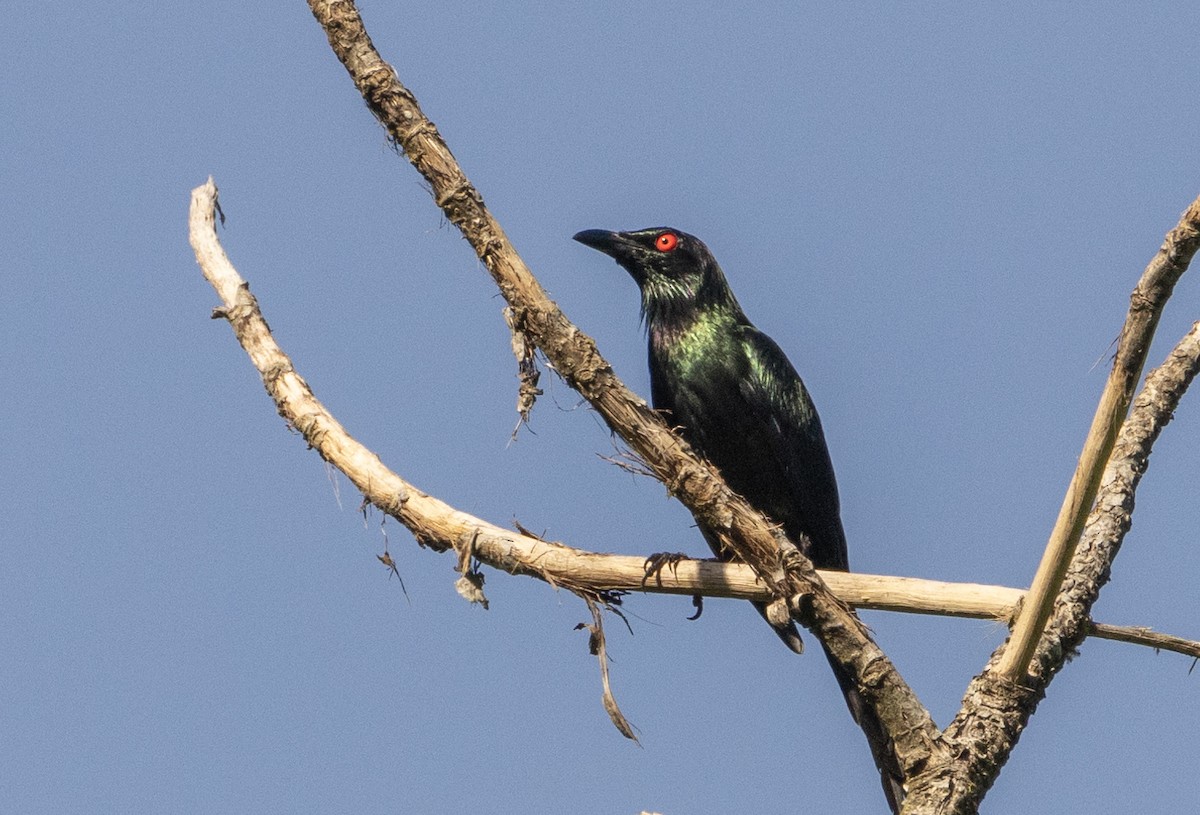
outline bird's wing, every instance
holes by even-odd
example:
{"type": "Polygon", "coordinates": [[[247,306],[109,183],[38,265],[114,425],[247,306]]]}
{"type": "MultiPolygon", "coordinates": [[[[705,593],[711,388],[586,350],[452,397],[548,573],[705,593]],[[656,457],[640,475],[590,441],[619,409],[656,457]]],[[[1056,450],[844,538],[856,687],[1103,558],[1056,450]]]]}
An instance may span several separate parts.
{"type": "Polygon", "coordinates": [[[802,532],[810,538],[812,547],[808,554],[818,567],[846,569],[848,565],[845,537],[842,529],[836,480],[818,414],[806,387],[787,357],[773,340],[752,326],[745,326],[740,334],[748,365],[739,386],[748,409],[760,413],[752,418],[754,426],[765,428],[768,449],[773,460],[760,462],[763,472],[772,472],[781,482],[772,491],[779,496],[772,505],[760,507],[775,519],[793,539],[802,532]]]}

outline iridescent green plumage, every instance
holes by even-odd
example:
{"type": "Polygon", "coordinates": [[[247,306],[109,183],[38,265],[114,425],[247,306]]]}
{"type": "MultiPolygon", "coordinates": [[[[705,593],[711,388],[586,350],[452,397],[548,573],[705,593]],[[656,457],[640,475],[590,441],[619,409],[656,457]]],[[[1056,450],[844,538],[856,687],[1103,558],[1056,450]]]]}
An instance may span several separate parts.
{"type": "MultiPolygon", "coordinates": [[[[674,229],[656,228],[632,232],[582,231],[573,237],[578,241],[613,257],[638,282],[649,341],[649,360],[653,404],[699,453],[717,467],[728,485],[776,523],[820,569],[848,569],[847,546],[841,522],[836,481],[818,414],[800,376],[777,344],[751,324],[736,299],[714,257],[699,239],[674,229]]],[[[866,734],[894,812],[903,796],[900,773],[891,745],[876,715],[859,693],[854,678],[828,657],[851,712],[866,734]]],[[[799,653],[802,645],[794,624],[771,625],[786,645],[799,653]]],[[[712,536],[705,535],[718,558],[730,559],[712,536]]]]}
{"type": "Polygon", "coordinates": [[[799,375],[776,343],[752,325],[735,298],[717,262],[700,240],[675,230],[660,228],[622,234],[595,230],[579,233],[575,239],[614,257],[639,283],[649,342],[649,358],[653,403],[694,447],[721,471],[729,486],[770,517],[820,568],[847,569],[848,563],[836,482],[818,414],[799,375]],[[664,233],[678,236],[671,251],[658,250],[655,240],[664,233]]]}

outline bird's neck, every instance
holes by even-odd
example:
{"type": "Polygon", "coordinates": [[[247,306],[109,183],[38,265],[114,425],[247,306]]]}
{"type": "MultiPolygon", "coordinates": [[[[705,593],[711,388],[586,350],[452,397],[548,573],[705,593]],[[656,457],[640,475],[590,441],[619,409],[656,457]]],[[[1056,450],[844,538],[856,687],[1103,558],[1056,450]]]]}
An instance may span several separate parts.
{"type": "Polygon", "coordinates": [[[727,331],[731,326],[746,322],[745,315],[718,268],[694,286],[682,281],[662,280],[647,281],[642,287],[642,313],[652,347],[663,347],[674,344],[697,332],[708,334],[722,327],[727,331]]]}
{"type": "Polygon", "coordinates": [[[651,354],[660,358],[674,358],[681,354],[690,358],[703,356],[734,334],[737,326],[746,320],[739,309],[710,305],[705,307],[677,308],[660,309],[647,313],[646,323],[651,354]]]}

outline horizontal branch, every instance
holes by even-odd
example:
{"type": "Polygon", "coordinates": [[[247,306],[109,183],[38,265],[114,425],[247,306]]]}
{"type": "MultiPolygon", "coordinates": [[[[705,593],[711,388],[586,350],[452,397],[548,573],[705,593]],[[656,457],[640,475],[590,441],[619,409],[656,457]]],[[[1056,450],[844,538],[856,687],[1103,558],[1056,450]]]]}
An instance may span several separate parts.
{"type": "MultiPolygon", "coordinates": [[[[555,571],[570,575],[572,582],[600,591],[643,592],[739,599],[764,602],[772,596],[745,564],[683,559],[647,581],[644,557],[594,553],[554,544],[555,571]]],[[[827,587],[844,602],[854,608],[926,615],[993,620],[1010,625],[1026,594],[1023,589],[983,584],[946,582],[919,578],[817,570],[827,587]]],[[[1086,636],[1134,644],[1200,658],[1200,642],[1155,631],[1145,626],[1123,626],[1089,622],[1086,636]]]]}
{"type": "MultiPolygon", "coordinates": [[[[817,570],[831,591],[847,604],[857,608],[966,618],[989,619],[1006,622],[1012,618],[1024,595],[1021,589],[970,583],[954,583],[916,578],[817,570]]],[[[708,560],[682,559],[647,580],[645,558],[606,554],[597,556],[600,560],[588,562],[586,582],[596,588],[629,592],[636,591],[742,599],[763,602],[771,600],[771,594],[746,565],[708,560]]]]}
{"type": "MultiPolygon", "coordinates": [[[[469,547],[472,555],[491,567],[540,579],[550,584],[595,595],[642,592],[768,601],[772,595],[748,565],[684,558],[647,579],[644,557],[595,553],[499,527],[428,495],[385,466],[376,455],[354,439],[317,399],[273,337],[254,297],[223,251],[215,230],[216,188],[211,180],[193,191],[189,234],[201,269],[223,302],[213,315],[228,319],[284,419],[298,429],[312,448],[346,475],[368,501],[404,524],[422,544],[439,551],[469,547]]],[[[911,613],[1010,621],[1025,594],[1022,590],[1005,587],[853,573],[819,571],[832,593],[852,607],[911,613]]],[[[1096,624],[1091,635],[1200,656],[1200,643],[1136,628],[1096,624]]]]}
{"type": "Polygon", "coordinates": [[[1089,637],[1105,639],[1150,647],[1159,650],[1170,651],[1200,659],[1200,642],[1189,640],[1184,638],[1155,631],[1149,628],[1137,626],[1117,626],[1093,622],[1086,625],[1089,637]]]}

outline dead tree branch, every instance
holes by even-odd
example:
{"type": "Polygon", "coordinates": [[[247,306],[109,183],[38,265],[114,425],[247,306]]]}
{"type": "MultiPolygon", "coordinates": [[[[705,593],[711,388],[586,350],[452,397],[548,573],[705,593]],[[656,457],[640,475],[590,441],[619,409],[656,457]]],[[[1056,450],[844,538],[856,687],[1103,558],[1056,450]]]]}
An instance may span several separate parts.
{"type": "Polygon", "coordinates": [[[1159,318],[1175,284],[1186,270],[1200,243],[1200,202],[1199,198],[1183,215],[1179,223],[1166,237],[1162,246],[1146,268],[1131,296],[1130,308],[1119,339],[1111,371],[1096,411],[1091,428],[1030,590],[1030,595],[1015,625],[1011,639],[996,670],[1009,684],[1022,681],[1055,603],[1086,520],[1092,508],[1103,472],[1140,378],[1159,318]]]}
{"type": "MultiPolygon", "coordinates": [[[[713,594],[783,601],[856,678],[895,743],[907,783],[906,813],[974,813],[1055,675],[1085,636],[1150,636],[1093,623],[1088,615],[1130,524],[1134,494],[1154,442],[1200,365],[1200,328],[1195,327],[1147,382],[1121,426],[1163,304],[1200,243],[1200,199],[1193,203],[1148,268],[1134,293],[1111,375],[1027,605],[1018,615],[1020,591],[997,589],[999,618],[1020,618],[1012,644],[996,651],[983,673],[971,682],[955,721],[942,733],[848,605],[895,604],[896,578],[858,590],[838,583],[844,575],[827,577],[846,596],[838,597],[791,541],[785,541],[762,515],[730,491],[713,468],[698,458],[645,404],[619,381],[590,338],[568,321],[523,263],[411,93],[375,51],[352,0],[309,0],[309,5],[368,106],[427,182],[437,204],[470,243],[509,305],[506,314],[523,367],[522,410],[531,406],[537,384],[531,349],[536,347],[570,386],[577,390],[696,519],[750,567],[687,561],[647,585],[643,559],[592,554],[496,527],[433,498],[386,469],[375,455],[352,439],[316,399],[271,337],[254,299],[214,240],[215,186],[200,187],[193,196],[193,240],[197,256],[224,303],[213,315],[227,319],[259,371],[280,412],[324,458],[339,467],[373,504],[405,523],[420,543],[440,550],[454,548],[469,566],[474,558],[513,573],[532,575],[590,599],[614,599],[631,590],[713,594]],[[196,235],[213,231],[212,243],[196,235]]],[[[990,601],[957,597],[979,617],[990,601]]],[[[1197,644],[1156,635],[1185,653],[1197,644]]]]}
{"type": "Polygon", "coordinates": [[[800,622],[819,636],[833,656],[858,678],[865,699],[874,706],[895,745],[906,774],[916,771],[940,752],[939,733],[928,712],[850,609],[828,590],[812,566],[793,544],[781,539],[763,515],[732,493],[709,464],[697,458],[687,445],[667,428],[647,405],[620,382],[591,339],[570,323],[534,278],[453,157],[433,123],[425,117],[414,97],[374,48],[354,3],[349,0],[309,0],[310,9],[325,31],[333,51],[345,67],[367,105],[430,186],[433,197],[450,222],[458,227],[488,270],[512,311],[513,323],[522,327],[564,380],[580,393],[706,529],[753,569],[775,599],[789,602],[800,622]]]}
{"type": "MultiPolygon", "coordinates": [[[[281,415],[328,461],[344,472],[369,501],[408,525],[419,542],[437,550],[460,549],[459,541],[471,539],[468,555],[515,574],[526,574],[589,596],[638,591],[764,599],[772,596],[746,565],[684,560],[647,584],[643,558],[590,553],[495,526],[434,499],[385,468],[376,456],[353,439],[313,395],[274,340],[253,296],[222,250],[216,234],[216,188],[211,182],[193,191],[189,231],[199,264],[223,301],[212,316],[227,319],[258,370],[281,415]]],[[[1134,489],[1144,470],[1150,449],[1200,365],[1200,323],[1180,343],[1163,366],[1150,375],[1119,440],[1102,493],[1067,583],[1080,589],[1073,595],[1065,591],[1050,629],[1059,639],[1043,647],[1044,683],[1062,666],[1062,655],[1088,636],[1100,636],[1200,656],[1200,643],[1138,629],[1091,623],[1086,616],[1130,521],[1134,489]]],[[[1009,620],[1023,597],[1020,589],[832,572],[823,575],[846,603],[861,607],[1009,620]]],[[[987,706],[988,695],[966,704],[947,743],[986,748],[996,737],[963,736],[981,731],[969,720],[977,703],[994,713],[998,705],[987,706]]],[[[1020,688],[1016,699],[1027,707],[999,725],[1017,733],[1033,711],[1034,694],[1020,688]]],[[[924,793],[956,789],[956,785],[929,784],[950,764],[936,765],[909,787],[924,793]]],[[[969,801],[954,801],[955,811],[970,812],[987,787],[977,785],[957,787],[969,801]]],[[[989,786],[1004,756],[980,761],[988,770],[984,780],[989,786]]],[[[1012,692],[1001,685],[993,697],[1012,692]]],[[[919,806],[921,798],[913,795],[910,806],[919,806]]],[[[947,802],[937,797],[935,808],[947,802]]]]}
{"type": "MultiPolygon", "coordinates": [[[[969,684],[961,710],[945,731],[947,741],[958,746],[956,761],[930,767],[928,775],[915,781],[904,811],[973,814],[1008,757],[1051,681],[1092,628],[1087,618],[1132,521],[1135,490],[1147,467],[1151,448],[1200,367],[1200,323],[1196,323],[1146,381],[1121,432],[1104,473],[1101,490],[1055,604],[1051,620],[1036,649],[1031,673],[1023,684],[1012,684],[996,670],[1004,647],[994,653],[985,671],[969,684]]],[[[1193,219],[1200,211],[1200,198],[1184,215],[1193,219]]]]}

